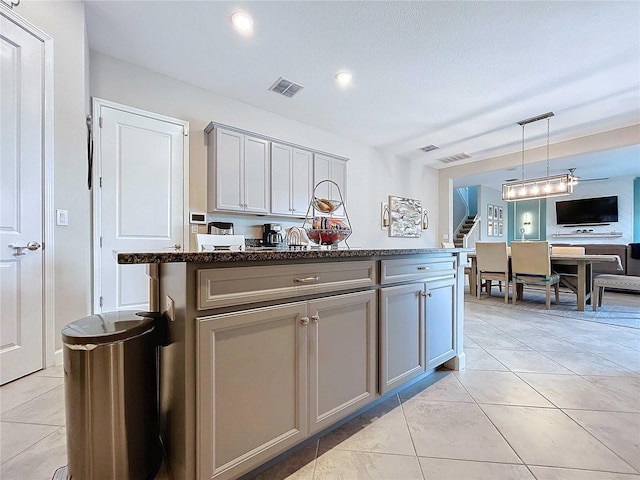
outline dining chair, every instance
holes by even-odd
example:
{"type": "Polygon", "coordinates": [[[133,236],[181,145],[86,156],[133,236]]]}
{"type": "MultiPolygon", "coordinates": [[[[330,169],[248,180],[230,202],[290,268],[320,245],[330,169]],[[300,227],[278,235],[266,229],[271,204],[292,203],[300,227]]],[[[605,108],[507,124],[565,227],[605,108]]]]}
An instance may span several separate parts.
{"type": "MultiPolygon", "coordinates": [[[[483,281],[485,282],[487,294],[491,297],[491,286],[493,280],[500,282],[501,289],[501,282],[505,282],[505,289],[504,302],[508,304],[509,288],[509,262],[506,242],[476,242],[475,246],[476,248],[477,284],[481,286],[483,281]]],[[[481,292],[482,288],[478,288],[477,293],[477,298],[481,299],[481,292]]]]}
{"type": "MultiPolygon", "coordinates": [[[[559,304],[559,284],[560,276],[556,273],[552,273],[549,247],[549,243],[545,241],[526,241],[524,242],[511,242],[511,257],[512,279],[515,291],[520,288],[523,290],[524,285],[531,285],[544,286],[546,291],[546,300],[545,309],[550,309],[550,300],[551,286],[554,286],[555,296],[555,303],[559,304]]],[[[512,303],[516,305],[516,298],[518,295],[514,293],[512,296],[512,303]]]]}

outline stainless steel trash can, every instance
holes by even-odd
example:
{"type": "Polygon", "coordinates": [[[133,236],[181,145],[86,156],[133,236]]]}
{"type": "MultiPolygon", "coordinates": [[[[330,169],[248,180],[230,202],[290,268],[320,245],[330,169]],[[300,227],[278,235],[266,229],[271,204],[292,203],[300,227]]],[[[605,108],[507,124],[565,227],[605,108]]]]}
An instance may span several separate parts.
{"type": "Polygon", "coordinates": [[[68,477],[73,480],[145,480],[154,478],[161,464],[162,456],[159,434],[157,379],[157,314],[121,311],[94,315],[69,323],[62,331],[64,351],[64,368],[68,465],[68,477]]]}

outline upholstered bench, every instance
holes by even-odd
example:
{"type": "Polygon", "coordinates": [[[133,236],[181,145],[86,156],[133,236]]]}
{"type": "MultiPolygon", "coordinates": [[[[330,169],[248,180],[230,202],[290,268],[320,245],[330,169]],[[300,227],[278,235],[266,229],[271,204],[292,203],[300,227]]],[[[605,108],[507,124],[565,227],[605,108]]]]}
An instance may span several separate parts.
{"type": "Polygon", "coordinates": [[[594,279],[594,298],[592,298],[592,304],[594,312],[597,306],[602,306],[602,300],[605,287],[613,288],[623,290],[640,291],[640,276],[617,275],[605,274],[599,274],[594,279]]]}

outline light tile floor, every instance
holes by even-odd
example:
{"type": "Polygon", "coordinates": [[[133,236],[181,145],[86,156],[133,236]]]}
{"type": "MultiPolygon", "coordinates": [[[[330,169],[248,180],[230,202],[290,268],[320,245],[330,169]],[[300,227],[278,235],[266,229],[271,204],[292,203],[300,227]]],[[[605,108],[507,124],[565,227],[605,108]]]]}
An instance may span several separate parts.
{"type": "MultiPolygon", "coordinates": [[[[640,329],[590,322],[553,314],[553,310],[524,311],[486,301],[478,301],[467,296],[465,322],[467,369],[458,373],[442,370],[393,396],[335,430],[311,442],[252,478],[263,480],[327,480],[350,479],[429,480],[640,480],[640,329]]],[[[54,367],[0,387],[0,478],[15,480],[50,480],[55,470],[66,464],[63,377],[62,367],[54,367]]],[[[607,292],[607,304],[623,303],[640,305],[640,296],[607,292]]]]}

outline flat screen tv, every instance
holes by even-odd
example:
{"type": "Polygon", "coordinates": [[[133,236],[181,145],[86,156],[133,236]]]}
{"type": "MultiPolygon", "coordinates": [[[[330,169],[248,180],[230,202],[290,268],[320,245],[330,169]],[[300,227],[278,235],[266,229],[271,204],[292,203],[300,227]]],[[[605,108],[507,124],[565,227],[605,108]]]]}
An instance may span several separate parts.
{"type": "Polygon", "coordinates": [[[608,196],[606,197],[589,198],[566,201],[560,201],[556,202],[556,216],[558,225],[580,225],[609,223],[618,221],[618,196],[608,196]]]}

